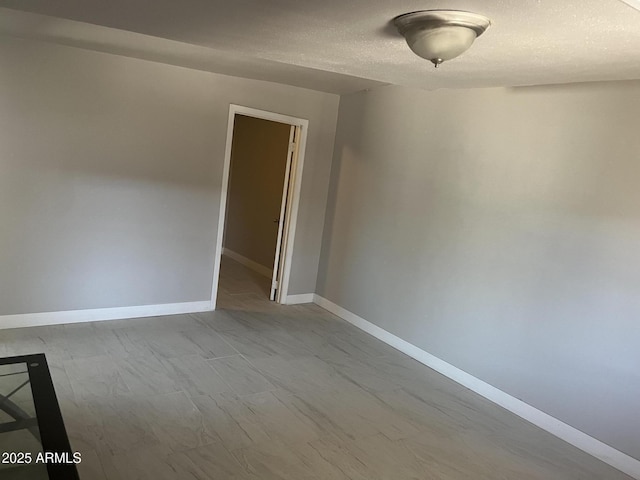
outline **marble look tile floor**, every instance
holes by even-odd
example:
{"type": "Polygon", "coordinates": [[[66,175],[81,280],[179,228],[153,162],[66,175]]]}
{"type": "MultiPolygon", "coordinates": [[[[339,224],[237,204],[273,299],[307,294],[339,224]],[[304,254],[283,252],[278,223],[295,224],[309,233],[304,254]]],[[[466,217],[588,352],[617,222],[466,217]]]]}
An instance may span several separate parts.
{"type": "Polygon", "coordinates": [[[313,305],[279,306],[266,300],[269,281],[224,257],[218,312],[0,331],[0,351],[5,355],[46,352],[71,442],[84,459],[79,468],[82,480],[397,480],[411,479],[432,480],[552,480],[627,479],[631,478],[493,404],[313,305]]]}

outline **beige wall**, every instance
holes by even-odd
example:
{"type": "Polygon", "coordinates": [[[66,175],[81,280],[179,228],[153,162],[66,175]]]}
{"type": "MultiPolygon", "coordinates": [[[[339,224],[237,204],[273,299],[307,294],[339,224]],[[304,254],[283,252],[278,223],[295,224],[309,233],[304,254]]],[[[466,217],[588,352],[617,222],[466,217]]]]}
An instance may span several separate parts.
{"type": "Polygon", "coordinates": [[[224,76],[167,65],[62,46],[4,37],[0,43],[0,315],[197,301],[210,299],[229,105],[233,103],[308,119],[310,124],[300,207],[300,233],[295,237],[290,294],[313,292],[315,286],[338,104],[338,96],[271,83],[224,76]]]}
{"type": "Polygon", "coordinates": [[[630,82],[505,89],[456,90],[428,92],[390,86],[341,98],[341,104],[317,293],[438,357],[640,460],[640,187],[640,82],[630,82]]]}
{"type": "Polygon", "coordinates": [[[233,135],[227,212],[224,243],[224,247],[270,269],[273,265],[277,239],[278,224],[273,221],[279,218],[288,152],[291,125],[240,115],[236,115],[233,135]]]}

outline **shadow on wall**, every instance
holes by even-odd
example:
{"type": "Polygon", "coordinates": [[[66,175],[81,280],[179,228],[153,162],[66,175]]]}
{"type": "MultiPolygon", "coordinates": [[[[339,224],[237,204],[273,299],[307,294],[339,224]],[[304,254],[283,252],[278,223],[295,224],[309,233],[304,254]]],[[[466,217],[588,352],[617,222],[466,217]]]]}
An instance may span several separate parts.
{"type": "Polygon", "coordinates": [[[65,57],[51,60],[55,65],[43,65],[20,55],[21,49],[7,51],[8,61],[19,65],[3,72],[2,86],[3,128],[3,162],[19,162],[20,168],[48,169],[102,176],[136,178],[167,184],[184,184],[211,189],[215,179],[214,158],[222,157],[224,145],[213,141],[212,130],[219,126],[218,138],[224,138],[226,116],[216,114],[203,100],[212,95],[204,93],[211,85],[206,73],[195,72],[185,73],[147,62],[143,68],[130,68],[117,57],[106,55],[97,62],[79,62],[72,56],[73,65],[65,65],[65,57]]]}
{"type": "Polygon", "coordinates": [[[0,217],[3,227],[0,231],[0,315],[7,314],[199,301],[210,298],[215,234],[227,115],[225,108],[214,108],[207,103],[217,101],[209,74],[75,50],[44,47],[36,43],[12,39],[0,45],[0,53],[6,63],[0,82],[0,217]]]}

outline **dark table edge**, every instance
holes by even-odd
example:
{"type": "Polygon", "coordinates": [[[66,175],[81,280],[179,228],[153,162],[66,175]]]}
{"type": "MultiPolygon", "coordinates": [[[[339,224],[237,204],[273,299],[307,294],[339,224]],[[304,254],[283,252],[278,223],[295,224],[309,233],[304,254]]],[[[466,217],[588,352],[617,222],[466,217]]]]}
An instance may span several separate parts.
{"type": "MultiPolygon", "coordinates": [[[[43,449],[43,452],[66,453],[70,461],[73,460],[73,455],[56,395],[45,354],[39,353],[12,357],[0,358],[0,365],[19,363],[26,363],[27,365],[43,449]]],[[[59,463],[47,463],[47,470],[51,480],[79,480],[79,478],[75,464],[59,463]]]]}

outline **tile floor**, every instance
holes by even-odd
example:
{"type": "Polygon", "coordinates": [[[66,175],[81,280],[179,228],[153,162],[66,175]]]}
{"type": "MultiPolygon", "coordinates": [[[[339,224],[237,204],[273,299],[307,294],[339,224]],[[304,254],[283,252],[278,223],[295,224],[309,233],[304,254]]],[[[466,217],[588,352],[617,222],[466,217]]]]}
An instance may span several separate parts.
{"type": "Polygon", "coordinates": [[[269,281],[224,258],[218,312],[0,331],[0,351],[6,355],[46,352],[72,444],[84,457],[80,466],[81,480],[276,480],[402,480],[406,479],[437,480],[487,479],[546,480],[626,479],[630,478],[491,403],[313,305],[279,306],[265,300],[269,281]]]}

